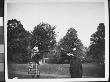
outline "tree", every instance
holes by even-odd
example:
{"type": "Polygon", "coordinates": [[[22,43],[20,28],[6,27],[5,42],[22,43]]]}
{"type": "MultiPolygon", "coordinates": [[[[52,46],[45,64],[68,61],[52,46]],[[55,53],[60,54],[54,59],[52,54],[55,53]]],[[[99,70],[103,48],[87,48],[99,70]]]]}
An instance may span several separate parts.
{"type": "Polygon", "coordinates": [[[19,21],[15,19],[11,19],[13,20],[8,20],[7,27],[7,49],[8,55],[7,53],[8,57],[8,61],[20,62],[24,62],[28,60],[26,59],[29,58],[29,54],[27,54],[28,50],[27,52],[28,42],[27,38],[28,40],[28,35],[30,35],[30,33],[23,28],[23,26],[20,21],[19,21]]]}
{"type": "Polygon", "coordinates": [[[65,36],[60,40],[59,44],[61,51],[61,56],[63,57],[60,57],[64,60],[69,58],[67,55],[67,53],[73,53],[73,54],[78,56],[81,57],[83,49],[82,51],[83,47],[83,45],[81,41],[78,37],[77,35],[77,31],[73,28],[72,28],[68,29],[68,30],[65,36]],[[76,49],[74,52],[73,49],[76,48],[76,49]]]}
{"type": "Polygon", "coordinates": [[[103,62],[104,64],[105,56],[105,27],[104,23],[100,23],[98,27],[96,32],[92,34],[90,39],[91,43],[91,45],[89,47],[88,55],[91,56],[92,60],[95,62],[103,62]]]}
{"type": "Polygon", "coordinates": [[[34,48],[35,46],[38,47],[39,52],[39,54],[40,52],[42,57],[41,56],[41,59],[44,55],[42,55],[49,51],[49,49],[55,46],[56,44],[56,40],[55,36],[56,38],[55,30],[55,26],[51,26],[50,24],[46,23],[40,23],[39,25],[35,26],[33,31],[32,32],[31,44],[31,48],[34,48]]]}
{"type": "Polygon", "coordinates": [[[77,34],[77,32],[74,28],[70,28],[67,32],[65,36],[60,40],[60,45],[62,48],[63,49],[68,51],[72,51],[74,47],[75,48],[76,47],[75,42],[78,40],[76,32],[77,34]]]}

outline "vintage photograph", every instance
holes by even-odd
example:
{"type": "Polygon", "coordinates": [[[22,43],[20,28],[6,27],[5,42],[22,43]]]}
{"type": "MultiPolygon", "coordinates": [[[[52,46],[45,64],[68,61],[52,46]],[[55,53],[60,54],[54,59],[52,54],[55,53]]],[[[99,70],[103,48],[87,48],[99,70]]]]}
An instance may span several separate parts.
{"type": "Polygon", "coordinates": [[[10,0],[6,2],[7,9],[6,10],[6,19],[7,23],[6,24],[7,31],[7,65],[8,79],[56,79],[73,78],[71,79],[78,78],[105,78],[105,30],[106,26],[105,7],[105,2],[103,1],[76,1],[72,0],[66,1],[54,1],[56,0],[48,1],[43,1],[45,0],[39,1],[37,0],[33,2],[34,1],[17,1],[10,0]]]}

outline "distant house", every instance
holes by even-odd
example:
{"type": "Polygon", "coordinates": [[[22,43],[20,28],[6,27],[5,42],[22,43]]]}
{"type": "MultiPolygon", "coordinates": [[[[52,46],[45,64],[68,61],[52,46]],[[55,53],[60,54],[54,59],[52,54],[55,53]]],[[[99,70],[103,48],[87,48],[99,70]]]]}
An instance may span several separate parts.
{"type": "Polygon", "coordinates": [[[48,58],[44,58],[40,60],[39,63],[41,64],[48,63],[46,62],[50,59],[48,58]]]}
{"type": "Polygon", "coordinates": [[[48,54],[48,52],[44,52],[43,55],[43,57],[40,61],[41,64],[47,63],[49,59],[48,54]]]}

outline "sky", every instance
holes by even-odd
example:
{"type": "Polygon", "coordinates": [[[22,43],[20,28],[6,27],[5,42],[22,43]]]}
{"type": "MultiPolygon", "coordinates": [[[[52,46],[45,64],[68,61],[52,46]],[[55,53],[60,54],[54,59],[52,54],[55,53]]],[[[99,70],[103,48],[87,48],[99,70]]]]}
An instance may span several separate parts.
{"type": "Polygon", "coordinates": [[[32,31],[34,27],[38,25],[39,23],[43,22],[48,23],[53,26],[56,26],[56,33],[58,33],[56,38],[58,42],[65,34],[66,34],[67,30],[71,27],[75,28],[78,32],[77,32],[79,40],[80,38],[81,40],[84,45],[85,46],[89,46],[90,42],[90,37],[97,29],[97,25],[98,27],[99,23],[105,23],[104,7],[104,3],[102,2],[73,2],[71,3],[8,3],[7,6],[7,20],[13,19],[17,19],[17,20],[21,21],[21,22],[26,30],[31,31],[32,31]]]}

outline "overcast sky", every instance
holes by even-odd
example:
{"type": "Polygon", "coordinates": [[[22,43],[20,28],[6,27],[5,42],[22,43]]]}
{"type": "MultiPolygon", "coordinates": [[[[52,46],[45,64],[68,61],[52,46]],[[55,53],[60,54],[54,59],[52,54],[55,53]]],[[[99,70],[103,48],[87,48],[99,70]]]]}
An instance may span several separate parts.
{"type": "Polygon", "coordinates": [[[52,25],[52,26],[56,26],[56,33],[59,32],[58,34],[57,41],[61,38],[66,34],[68,28],[69,29],[71,27],[75,28],[78,32],[78,36],[86,47],[87,46],[90,44],[90,35],[94,33],[96,30],[99,23],[105,23],[104,7],[104,3],[102,2],[82,2],[84,3],[78,2],[74,2],[72,3],[38,3],[8,3],[7,6],[7,14],[8,20],[11,19],[15,19],[15,18],[21,22],[26,30],[33,30],[33,27],[37,26],[40,22],[46,22],[52,25]]]}

